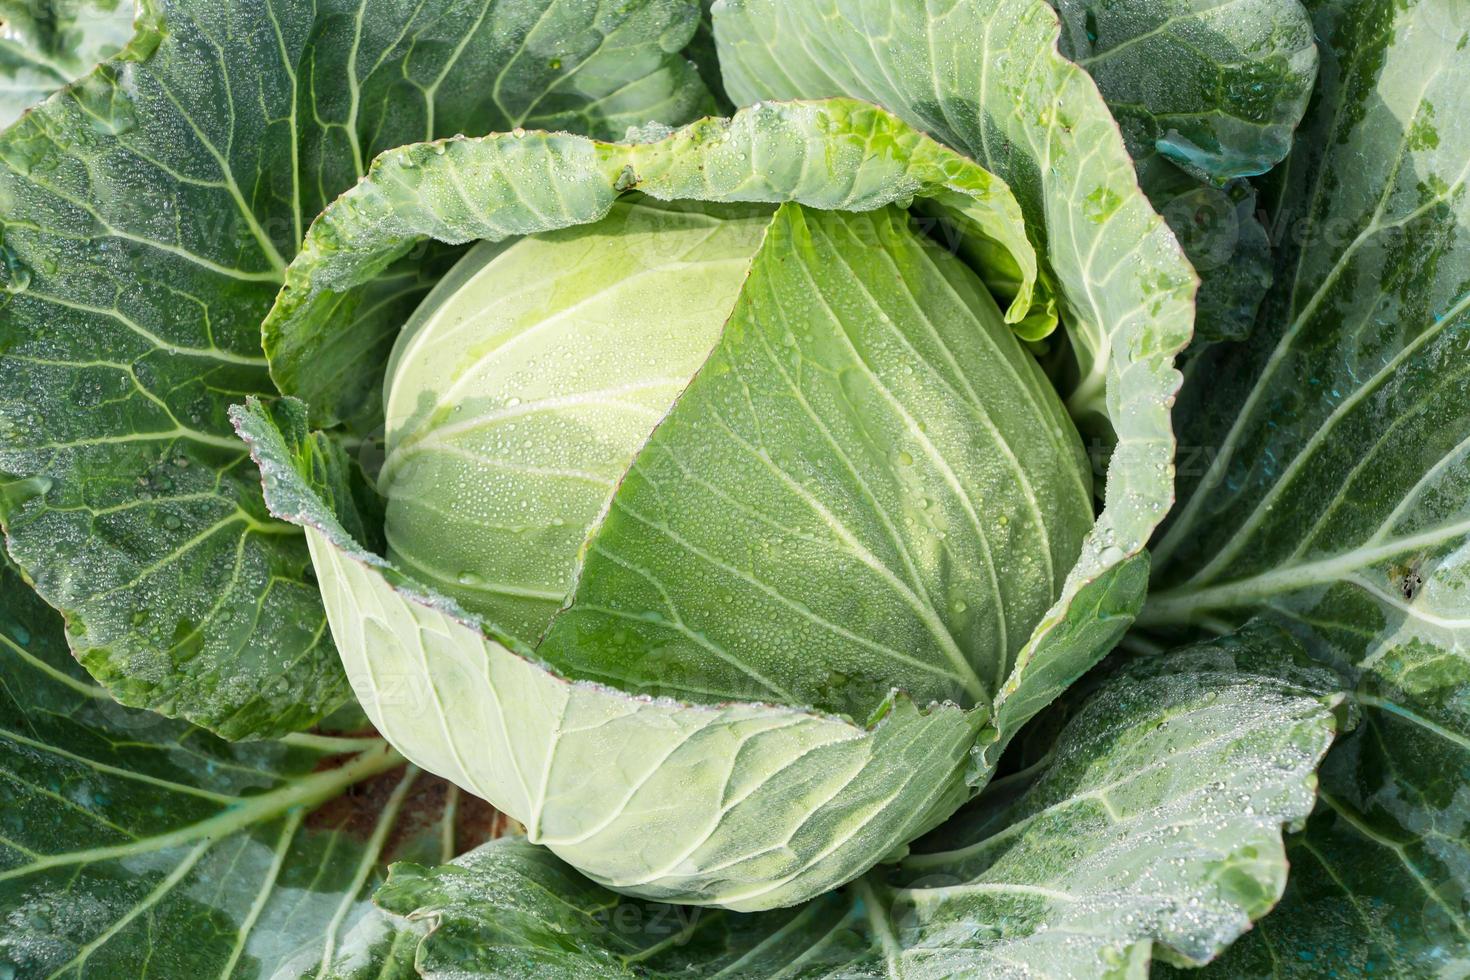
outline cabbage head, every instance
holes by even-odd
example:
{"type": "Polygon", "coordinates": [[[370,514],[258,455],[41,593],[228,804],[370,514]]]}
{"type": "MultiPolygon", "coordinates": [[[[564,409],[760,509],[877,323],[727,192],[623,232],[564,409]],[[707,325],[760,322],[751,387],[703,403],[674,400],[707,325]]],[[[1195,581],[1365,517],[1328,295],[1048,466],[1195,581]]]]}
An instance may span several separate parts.
{"type": "MultiPolygon", "coordinates": [[[[751,910],[795,904],[854,878],[940,822],[983,787],[1014,730],[1108,649],[1142,596],[1144,522],[1100,505],[1076,417],[1115,440],[1130,416],[1117,406],[1063,403],[1099,362],[1119,395],[1126,369],[1141,373],[1130,417],[1166,426],[1170,371],[1157,339],[1136,337],[1116,350],[1056,326],[1064,304],[1007,185],[981,168],[869,104],[833,100],[760,105],[680,130],[634,133],[624,144],[521,131],[393,150],[314,224],[265,328],[273,375],[293,400],[245,406],[236,421],[260,462],[272,510],[305,526],[335,641],[370,719],[409,759],[481,796],[526,825],[527,834],[600,883],[640,897],[751,910]],[[444,271],[405,321],[396,284],[424,267],[444,271]],[[357,459],[309,430],[313,424],[363,433],[357,459]]],[[[1168,475],[1125,488],[1131,507],[1162,512],[1168,475]]]]}

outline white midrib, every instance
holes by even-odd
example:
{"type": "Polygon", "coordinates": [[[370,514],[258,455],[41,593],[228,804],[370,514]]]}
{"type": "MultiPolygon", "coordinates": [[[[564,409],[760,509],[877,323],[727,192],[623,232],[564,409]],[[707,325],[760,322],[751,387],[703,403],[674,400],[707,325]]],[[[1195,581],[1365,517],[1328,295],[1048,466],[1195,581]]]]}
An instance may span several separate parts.
{"type": "Polygon", "coordinates": [[[312,807],[336,796],[350,786],[402,764],[406,761],[384,741],[377,747],[356,756],[340,767],[321,771],[287,783],[275,790],[251,797],[208,818],[170,832],[127,843],[42,856],[26,864],[0,872],[0,882],[22,877],[54,867],[76,865],[155,852],[205,839],[218,840],[298,807],[312,807]]]}
{"type": "MultiPolygon", "coordinates": [[[[1302,469],[1311,463],[1318,448],[1324,444],[1338,422],[1349,415],[1356,406],[1379,391],[1380,383],[1387,383],[1397,369],[1437,336],[1452,320],[1447,317],[1422,332],[1390,359],[1366,382],[1340,401],[1312,434],[1224,548],[1193,577],[1194,581],[1207,582],[1247,545],[1278,499],[1286,492],[1302,469]]],[[[1310,539],[1310,534],[1303,537],[1303,543],[1310,539]]],[[[1371,454],[1366,454],[1364,460],[1371,458],[1371,454]]]]}
{"type": "Polygon", "coordinates": [[[1250,604],[1280,594],[1341,581],[1356,570],[1405,553],[1435,546],[1470,532],[1470,519],[1378,545],[1364,545],[1318,561],[1286,566],[1221,585],[1204,588],[1178,588],[1154,594],[1146,602],[1137,619],[1140,625],[1172,624],[1190,621],[1198,612],[1250,604]]]}

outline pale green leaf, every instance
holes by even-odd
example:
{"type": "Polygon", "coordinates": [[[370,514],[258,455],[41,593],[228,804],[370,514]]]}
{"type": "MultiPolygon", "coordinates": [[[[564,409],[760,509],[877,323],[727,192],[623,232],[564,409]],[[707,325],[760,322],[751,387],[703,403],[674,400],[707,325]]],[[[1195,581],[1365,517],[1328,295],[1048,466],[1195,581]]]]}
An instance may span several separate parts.
{"type": "Polygon", "coordinates": [[[847,880],[942,819],[970,794],[965,779],[971,744],[986,712],[939,704],[921,712],[905,695],[891,696],[885,716],[868,729],[802,708],[745,703],[708,706],[642,698],[587,681],[569,681],[548,670],[524,644],[493,629],[373,555],[350,537],[323,491],[331,490],[304,446],[336,447],[306,435],[304,405],[289,399],[272,408],[254,402],[236,411],[237,424],[260,465],[268,501],[277,515],[305,526],[334,632],[349,675],[363,680],[362,704],[376,727],[414,762],[474,792],[525,825],[529,836],[607,885],[649,897],[756,910],[803,901],[847,880]]]}
{"type": "Polygon", "coordinates": [[[520,240],[512,246],[483,242],[442,280],[400,332],[385,377],[386,457],[376,480],[386,503],[387,556],[430,586],[527,641],[538,638],[569,593],[578,550],[638,450],[708,356],[733,305],[772,215],[769,205],[672,205],[623,199],[600,221],[520,240]]]}
{"type": "Polygon", "coordinates": [[[494,842],[438,869],[398,864],[376,898],[381,906],[430,930],[417,951],[420,968],[430,977],[809,977],[1141,977],[1154,956],[1198,962],[1214,955],[1276,901],[1286,877],[1280,827],[1303,818],[1312,805],[1313,770],[1332,738],[1335,674],[1312,665],[1285,634],[1266,629],[1136,662],[1107,679],[1062,731],[1046,760],[1017,779],[1022,790],[1003,785],[946,825],[924,852],[799,908],[751,915],[653,904],[619,897],[582,879],[546,853],[514,838],[494,842]]]}

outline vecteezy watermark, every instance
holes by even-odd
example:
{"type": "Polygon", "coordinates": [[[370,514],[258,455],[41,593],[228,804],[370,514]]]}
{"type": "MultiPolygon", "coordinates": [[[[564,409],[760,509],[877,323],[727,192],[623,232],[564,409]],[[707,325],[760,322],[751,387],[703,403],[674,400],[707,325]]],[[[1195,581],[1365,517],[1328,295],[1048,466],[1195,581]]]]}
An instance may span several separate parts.
{"type": "Polygon", "coordinates": [[[1197,190],[1178,195],[1166,203],[1161,210],[1163,216],[1198,272],[1205,273],[1225,265],[1233,256],[1240,238],[1242,221],[1250,221],[1249,214],[1243,214],[1241,205],[1226,194],[1212,188],[1201,187],[1197,190]]]}
{"type": "MultiPolygon", "coordinates": [[[[1215,486],[1222,480],[1223,474],[1214,468],[1219,452],[1218,445],[1180,443],[1175,449],[1174,472],[1177,479],[1201,481],[1195,485],[1202,489],[1215,486]]],[[[1106,473],[1116,448],[1115,444],[1095,436],[1087,442],[1085,449],[1094,473],[1106,473]]]]}

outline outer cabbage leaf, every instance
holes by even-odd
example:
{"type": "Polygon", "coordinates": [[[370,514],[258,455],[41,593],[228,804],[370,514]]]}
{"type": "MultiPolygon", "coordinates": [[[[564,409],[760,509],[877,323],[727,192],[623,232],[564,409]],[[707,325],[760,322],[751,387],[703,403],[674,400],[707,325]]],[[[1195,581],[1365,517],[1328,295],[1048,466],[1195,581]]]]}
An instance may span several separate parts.
{"type": "Polygon", "coordinates": [[[564,680],[535,659],[530,650],[409,579],[350,537],[335,509],[352,510],[352,498],[336,490],[345,461],[320,463],[322,454],[341,453],[335,443],[307,433],[305,406],[287,399],[272,410],[256,401],[234,413],[261,469],[268,501],[276,515],[304,526],[320,576],[329,617],[350,675],[364,682],[359,697],[373,724],[414,762],[472,790],[524,824],[528,834],[600,881],[629,893],[755,910],[803,901],[847,880],[935,824],[968,796],[966,760],[986,712],[939,704],[922,711],[896,693],[871,729],[799,708],[758,704],[695,705],[643,698],[591,682],[564,680]]]}
{"type": "Polygon", "coordinates": [[[1285,156],[1312,91],[1318,61],[1311,23],[1298,0],[1242,0],[1205,6],[1185,1],[1143,4],[1106,0],[1054,0],[1063,24],[1059,50],[1091,73],[1119,124],[1138,170],[1140,185],[1175,233],[1200,278],[1195,340],[1242,339],[1250,328],[1271,281],[1271,248],[1264,228],[1255,215],[1255,195],[1242,177],[1266,172],[1285,156]]]}
{"type": "Polygon", "coordinates": [[[14,976],[139,975],[179,979],[313,974],[320,965],[355,955],[375,922],[385,954],[395,939],[368,901],[391,860],[439,861],[506,829],[506,820],[487,806],[410,767],[378,737],[289,736],[283,740],[230,744],[190,725],[116,704],[69,656],[60,618],[24,584],[17,569],[0,554],[0,970],[14,976]]]}
{"type": "MultiPolygon", "coordinates": [[[[21,120],[0,138],[0,276],[6,288],[0,338],[0,474],[0,514],[10,550],[47,600],[65,612],[72,643],[87,669],[124,702],[182,716],[232,737],[278,733],[307,725],[342,701],[348,690],[328,637],[302,534],[266,515],[250,460],[230,431],[225,408],[247,394],[272,391],[257,330],[310,217],[363,174],[372,155],[389,146],[459,131],[530,124],[618,135],[631,123],[684,121],[706,105],[706,92],[679,53],[699,16],[695,0],[490,0],[476,4],[266,0],[172,0],[161,4],[157,47],[144,59],[109,62],[21,120]]],[[[401,323],[430,283],[432,262],[384,276],[363,316],[401,323]]]]}
{"type": "Polygon", "coordinates": [[[1186,442],[1213,448],[1212,464],[1184,481],[1185,499],[1155,548],[1157,592],[1144,610],[1147,625],[1162,632],[1194,623],[1219,628],[1262,609],[1288,623],[1345,670],[1366,721],[1329,759],[1323,769],[1324,806],[1293,845],[1297,866],[1287,904],[1221,966],[1229,974],[1251,974],[1267,967],[1289,974],[1318,975],[1335,966],[1416,975],[1462,971],[1470,956],[1465,897],[1470,891],[1470,833],[1465,822],[1470,670],[1470,392],[1465,353],[1470,337],[1470,126],[1449,108],[1470,83],[1470,16],[1462,4],[1436,0],[1408,4],[1322,0],[1311,5],[1324,54],[1320,92],[1295,150],[1268,191],[1275,226],[1291,230],[1273,291],[1252,341],[1206,352],[1192,366],[1179,413],[1186,442]]]}
{"type": "Polygon", "coordinates": [[[1275,902],[1286,877],[1280,826],[1300,820],[1311,809],[1314,770],[1334,731],[1335,675],[1311,664],[1287,635],[1263,628],[1233,638],[1137,661],[1105,681],[1064,727],[1047,757],[1013,787],[1000,784],[945,828],[927,852],[798,908],[750,915],[649,903],[617,896],[576,875],[545,851],[512,837],[496,841],[439,868],[396,864],[375,901],[426,935],[418,944],[416,965],[424,976],[675,977],[1030,977],[1143,976],[1153,955],[1191,962],[1206,961],[1275,902]]]}
{"type": "MultiPolygon", "coordinates": [[[[92,70],[99,62],[117,55],[134,39],[135,0],[5,0],[0,3],[0,23],[5,33],[0,39],[0,129],[11,124],[25,110],[92,70]]],[[[134,47],[144,54],[156,40],[152,0],[140,0],[141,31],[134,47]]]]}
{"type": "Polygon", "coordinates": [[[1303,831],[1286,838],[1291,874],[1280,906],[1230,949],[1206,974],[1220,977],[1461,976],[1470,965],[1470,832],[1465,817],[1470,801],[1470,676],[1460,652],[1411,643],[1388,650],[1348,694],[1361,711],[1362,723],[1335,746],[1320,768],[1320,803],[1303,831]]]}
{"type": "MultiPolygon", "coordinates": [[[[716,36],[727,87],[737,103],[766,98],[856,97],[876,102],[1002,177],[1015,191],[1056,282],[1080,375],[1070,396],[1075,415],[1097,412],[1109,420],[1125,457],[1145,450],[1130,441],[1131,420],[1118,407],[1118,376],[1154,374],[1153,383],[1168,392],[1178,380],[1162,363],[1189,340],[1195,279],[1171,235],[1140,193],[1119,131],[1090,76],[1058,54],[1056,12],[1039,0],[952,4],[940,12],[918,3],[839,0],[793,5],[768,0],[722,0],[714,6],[716,36]]],[[[1120,522],[1119,535],[1132,540],[1130,522],[1120,522]]],[[[1159,481],[1151,490],[1165,497],[1167,481],[1159,481]]],[[[1151,527],[1160,514],[1144,519],[1151,527]]]]}
{"type": "Polygon", "coordinates": [[[1243,0],[1205,5],[1185,0],[1167,0],[1146,4],[1108,0],[1054,0],[1062,23],[1060,51],[1090,73],[1107,101],[1136,160],[1155,151],[1203,181],[1219,182],[1264,173],[1285,157],[1312,91],[1318,58],[1310,20],[1298,0],[1243,0]]]}

